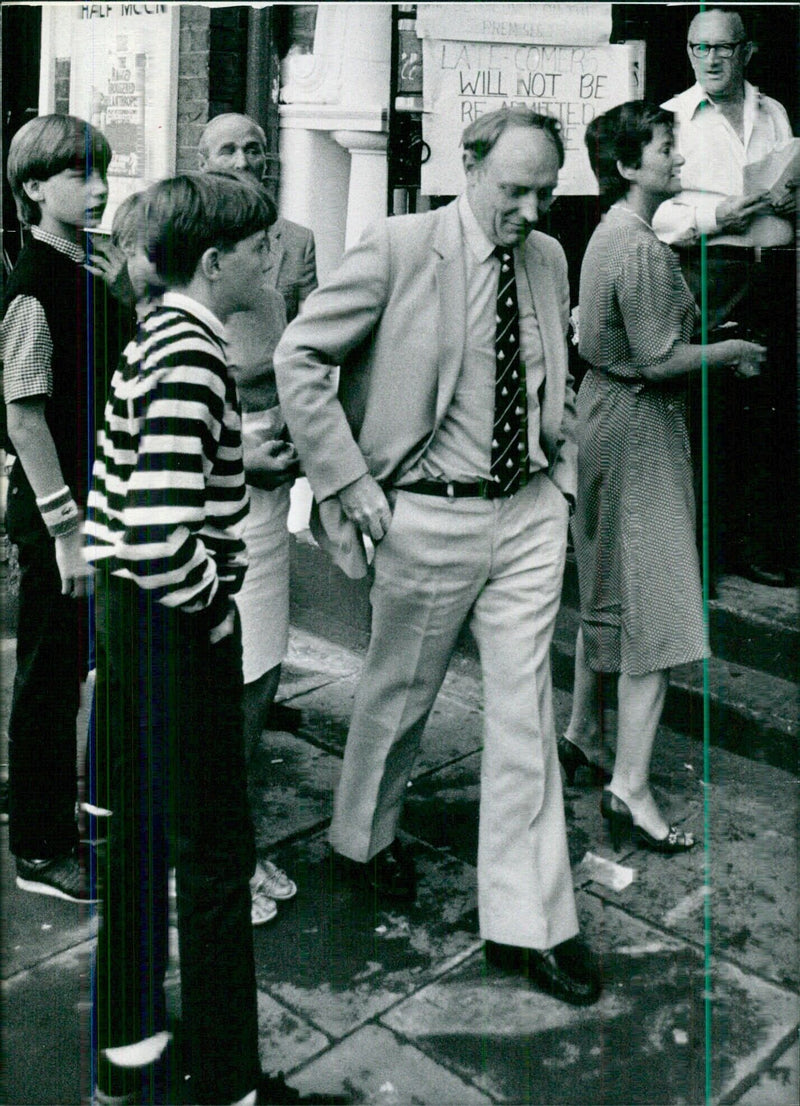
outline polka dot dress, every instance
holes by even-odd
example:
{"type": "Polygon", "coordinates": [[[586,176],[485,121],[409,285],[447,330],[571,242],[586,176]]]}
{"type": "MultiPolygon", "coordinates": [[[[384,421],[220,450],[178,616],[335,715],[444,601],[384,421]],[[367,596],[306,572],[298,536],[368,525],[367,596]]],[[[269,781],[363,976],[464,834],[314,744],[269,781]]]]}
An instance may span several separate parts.
{"type": "Polygon", "coordinates": [[[578,564],[582,620],[587,659],[592,670],[642,675],[708,656],[694,528],[695,512],[686,413],[686,377],[664,385],[647,383],[640,369],[668,358],[676,341],[690,342],[697,310],[673,254],[643,221],[624,208],[612,208],[590,240],[582,265],[580,288],[580,354],[591,365],[578,393],[579,477],[577,506],[572,525],[578,564]]]}

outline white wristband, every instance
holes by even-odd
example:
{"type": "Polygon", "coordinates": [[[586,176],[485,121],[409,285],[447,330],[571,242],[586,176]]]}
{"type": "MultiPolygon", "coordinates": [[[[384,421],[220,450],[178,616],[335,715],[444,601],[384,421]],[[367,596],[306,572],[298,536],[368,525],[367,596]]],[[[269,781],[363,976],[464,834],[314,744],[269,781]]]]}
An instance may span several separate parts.
{"type": "Polygon", "coordinates": [[[80,522],[79,510],[67,485],[55,493],[35,499],[46,527],[53,538],[66,536],[77,530],[80,522]]]}

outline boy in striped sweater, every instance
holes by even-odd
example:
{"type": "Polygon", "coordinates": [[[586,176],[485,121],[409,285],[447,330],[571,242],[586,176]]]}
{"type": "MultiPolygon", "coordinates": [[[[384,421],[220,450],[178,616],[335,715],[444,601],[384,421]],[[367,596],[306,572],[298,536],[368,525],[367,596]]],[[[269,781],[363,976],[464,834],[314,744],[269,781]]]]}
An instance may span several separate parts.
{"type": "Polygon", "coordinates": [[[87,558],[96,569],[97,619],[96,762],[108,777],[97,785],[110,810],[107,849],[98,856],[103,913],[98,942],[95,1003],[98,1055],[97,1103],[171,1101],[168,1081],[190,1074],[190,1101],[201,1104],[301,1101],[294,1089],[260,1074],[255,979],[248,882],[255,865],[254,835],[248,812],[241,711],[242,677],[240,628],[233,599],[247,567],[242,532],[247,510],[238,398],[226,364],[224,322],[231,313],[256,306],[266,266],[266,210],[259,190],[233,178],[186,175],[152,185],[141,201],[144,246],[166,288],[161,302],[141,320],[137,339],[127,346],[113,379],[98,444],[86,522],[87,558]],[[176,865],[184,1053],[171,1059],[163,983],[168,960],[168,868],[176,865]]]}

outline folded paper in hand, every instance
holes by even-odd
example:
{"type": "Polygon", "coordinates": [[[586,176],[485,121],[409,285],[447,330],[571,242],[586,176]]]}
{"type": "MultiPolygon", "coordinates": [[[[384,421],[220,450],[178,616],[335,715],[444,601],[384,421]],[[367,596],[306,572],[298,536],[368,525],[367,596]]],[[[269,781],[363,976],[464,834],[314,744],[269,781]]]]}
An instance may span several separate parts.
{"type": "Polygon", "coordinates": [[[312,507],[310,525],[312,535],[322,549],[346,575],[352,579],[362,578],[367,575],[368,563],[363,537],[356,524],[346,517],[338,497],[333,496],[319,503],[315,501],[312,507]]]}
{"type": "Polygon", "coordinates": [[[744,166],[744,189],[746,196],[768,191],[772,205],[778,206],[786,197],[786,193],[793,187],[800,185],[800,138],[793,138],[788,144],[757,162],[744,166]]]}

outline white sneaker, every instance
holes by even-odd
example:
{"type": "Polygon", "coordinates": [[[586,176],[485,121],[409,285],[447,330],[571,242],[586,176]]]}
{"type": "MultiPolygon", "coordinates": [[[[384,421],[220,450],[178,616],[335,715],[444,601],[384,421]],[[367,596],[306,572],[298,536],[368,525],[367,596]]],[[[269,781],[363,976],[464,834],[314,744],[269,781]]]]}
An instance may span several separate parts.
{"type": "Polygon", "coordinates": [[[297,886],[286,873],[269,860],[257,863],[254,879],[258,878],[261,887],[266,894],[273,899],[282,901],[291,899],[297,893],[297,886]]]}

